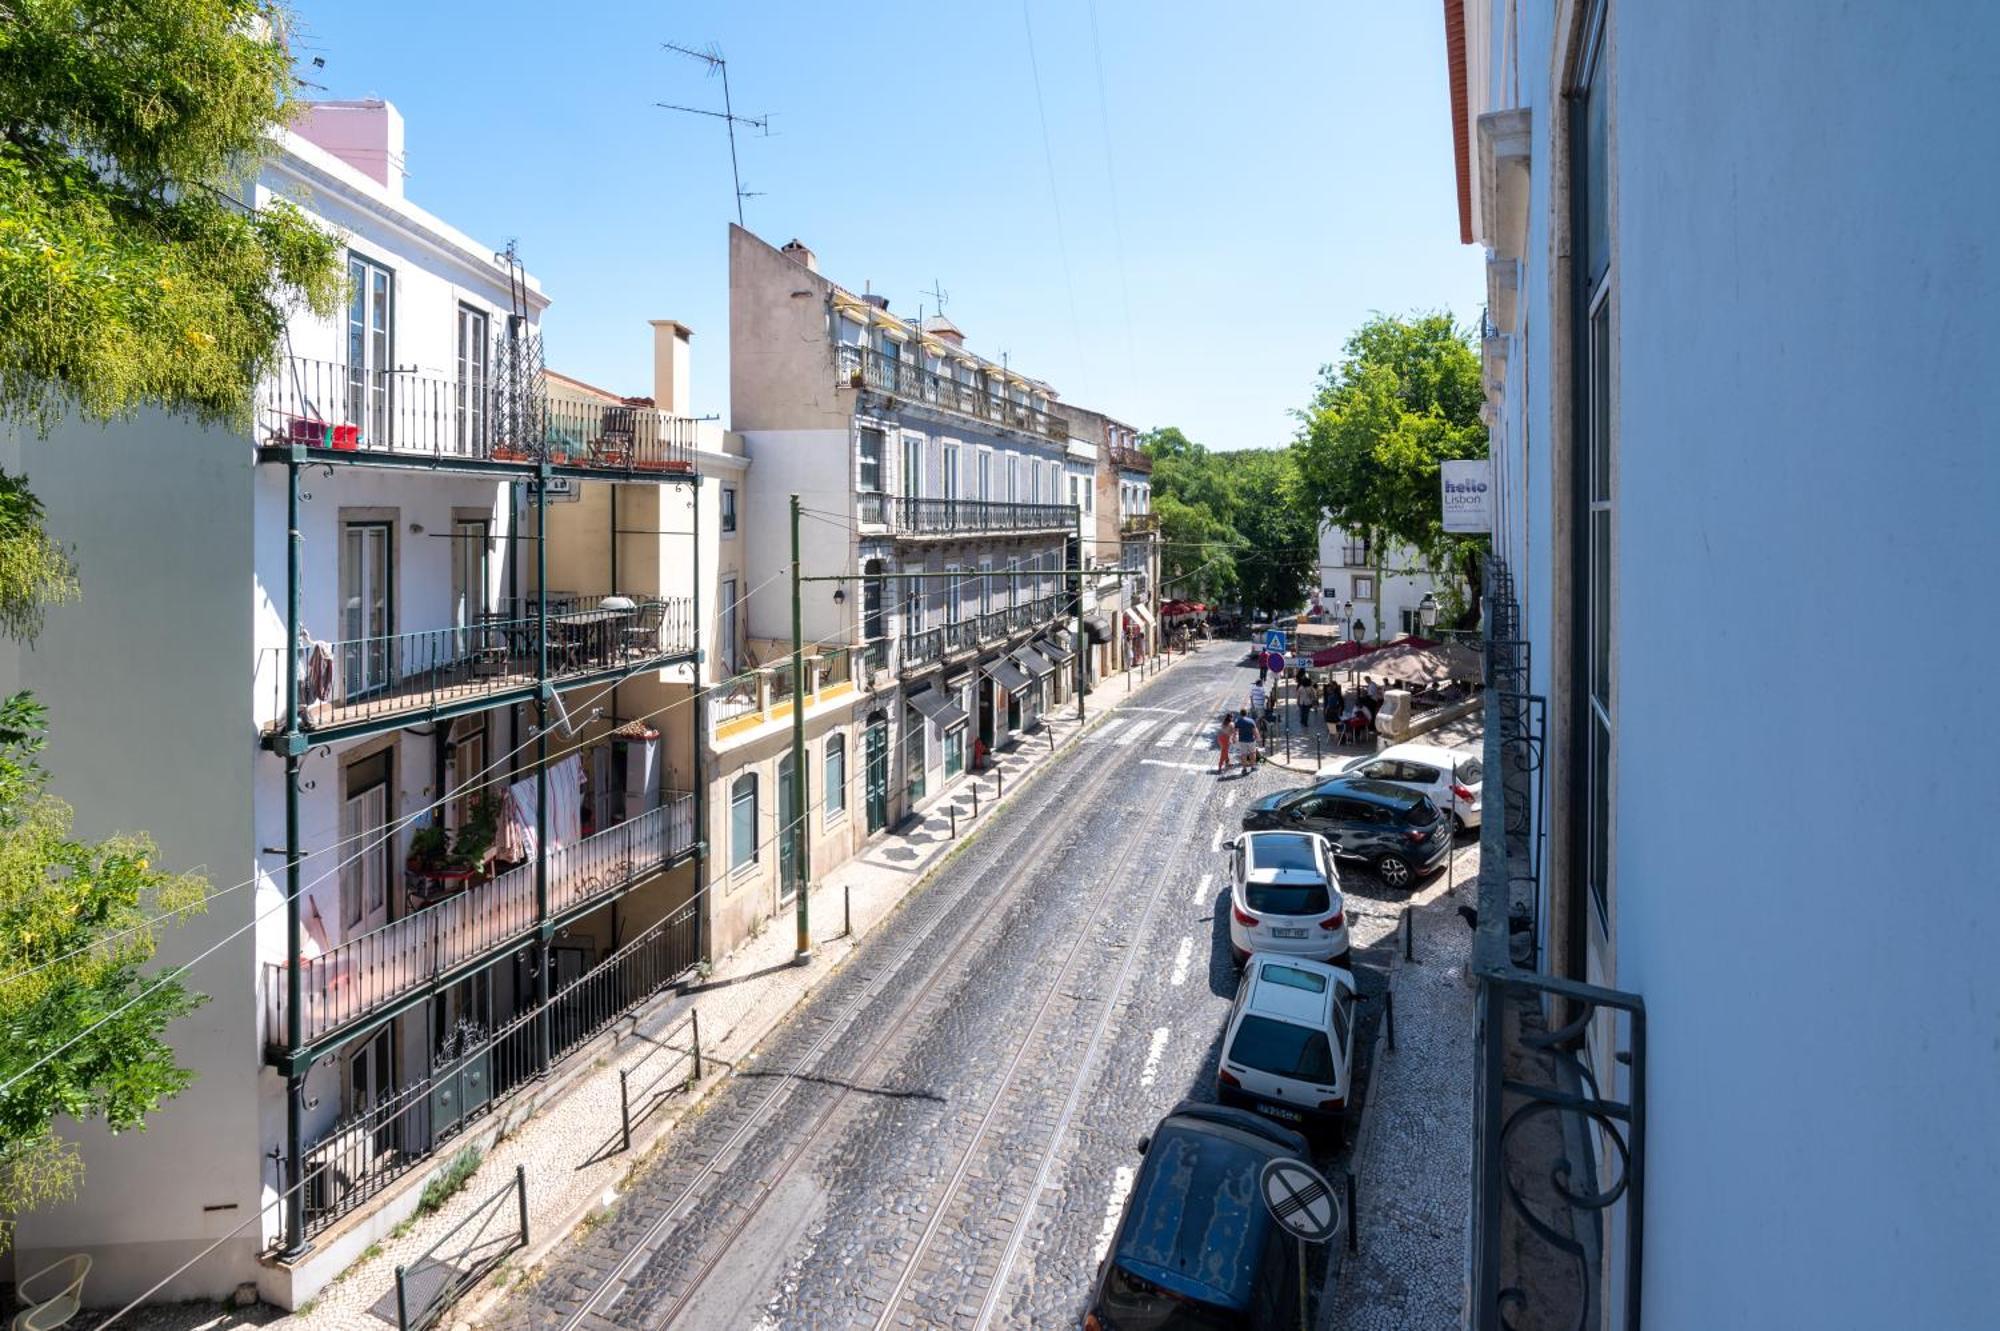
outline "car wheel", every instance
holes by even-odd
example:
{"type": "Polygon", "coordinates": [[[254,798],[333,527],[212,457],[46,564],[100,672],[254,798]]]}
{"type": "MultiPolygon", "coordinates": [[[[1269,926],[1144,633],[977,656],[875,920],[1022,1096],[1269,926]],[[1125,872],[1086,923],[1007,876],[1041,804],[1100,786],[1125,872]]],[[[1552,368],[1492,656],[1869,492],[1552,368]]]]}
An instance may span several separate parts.
{"type": "Polygon", "coordinates": [[[1455,813],[1453,814],[1454,836],[1461,836],[1469,831],[1468,826],[1460,816],[1455,813]]]}
{"type": "Polygon", "coordinates": [[[1389,888],[1400,889],[1406,887],[1410,884],[1414,876],[1411,866],[1403,859],[1394,855],[1382,855],[1375,863],[1376,872],[1389,888]]]}

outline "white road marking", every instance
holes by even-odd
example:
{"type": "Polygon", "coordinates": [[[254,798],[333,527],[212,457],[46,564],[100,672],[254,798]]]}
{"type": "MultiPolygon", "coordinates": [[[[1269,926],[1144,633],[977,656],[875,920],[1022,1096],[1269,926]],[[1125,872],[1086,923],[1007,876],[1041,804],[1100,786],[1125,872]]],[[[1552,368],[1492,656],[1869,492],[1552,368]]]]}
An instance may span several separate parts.
{"type": "Polygon", "coordinates": [[[1124,725],[1127,718],[1115,717],[1100,725],[1091,733],[1083,738],[1088,742],[1097,742],[1103,740],[1124,725]]]}
{"type": "Polygon", "coordinates": [[[1161,759],[1143,758],[1138,761],[1143,765],[1150,765],[1174,769],[1188,772],[1211,773],[1215,771],[1213,764],[1176,762],[1161,759]]]}
{"type": "Polygon", "coordinates": [[[1224,827],[1218,823],[1214,831],[1211,844],[1211,852],[1219,852],[1222,846],[1224,834],[1224,827]]]}
{"type": "Polygon", "coordinates": [[[1201,906],[1209,904],[1212,897],[1214,874],[1203,874],[1196,887],[1194,895],[1194,904],[1201,906]]]}
{"type": "Polygon", "coordinates": [[[1133,726],[1120,734],[1114,742],[1119,746],[1129,746],[1147,735],[1158,722],[1151,719],[1138,719],[1133,726]]]}
{"type": "Polygon", "coordinates": [[[1225,809],[1232,807],[1236,797],[1236,791],[1232,789],[1225,793],[1223,803],[1225,809]]]}
{"type": "Polygon", "coordinates": [[[1154,1082],[1169,1039],[1170,1029],[1167,1025],[1154,1029],[1142,1069],[1140,1083],[1141,1087],[1150,1087],[1154,1082]]]}
{"type": "Polygon", "coordinates": [[[1171,747],[1180,742],[1184,734],[1191,723],[1184,721],[1171,723],[1155,743],[1155,747],[1165,748],[1171,747]]]}
{"type": "Polygon", "coordinates": [[[1177,951],[1171,977],[1171,984],[1177,987],[1183,985],[1187,980],[1193,953],[1193,938],[1183,937],[1177,951]]]}
{"type": "Polygon", "coordinates": [[[1105,1215],[1095,1245],[1093,1266],[1101,1264],[1114,1236],[1127,1199],[1135,1182],[1135,1168],[1128,1166],[1117,1166],[1107,1198],[1105,1215]]]}
{"type": "Polygon", "coordinates": [[[1114,707],[1113,711],[1149,712],[1171,715],[1183,715],[1186,709],[1125,704],[1114,707]]]}

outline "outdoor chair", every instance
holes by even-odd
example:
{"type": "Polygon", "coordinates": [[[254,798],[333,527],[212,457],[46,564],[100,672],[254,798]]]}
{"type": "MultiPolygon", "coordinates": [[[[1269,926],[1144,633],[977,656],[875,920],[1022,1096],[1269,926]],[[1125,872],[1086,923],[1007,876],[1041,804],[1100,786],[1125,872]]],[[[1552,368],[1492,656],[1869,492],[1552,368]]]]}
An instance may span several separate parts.
{"type": "Polygon", "coordinates": [[[649,599],[642,602],[632,621],[621,629],[621,645],[626,653],[643,657],[657,654],[661,648],[662,631],[667,606],[663,600],[649,599]]]}
{"type": "Polygon", "coordinates": [[[20,1281],[16,1290],[17,1297],[27,1306],[13,1319],[13,1331],[52,1331],[70,1321],[80,1311],[82,1289],[93,1260],[86,1254],[75,1254],[58,1260],[20,1281]]]}

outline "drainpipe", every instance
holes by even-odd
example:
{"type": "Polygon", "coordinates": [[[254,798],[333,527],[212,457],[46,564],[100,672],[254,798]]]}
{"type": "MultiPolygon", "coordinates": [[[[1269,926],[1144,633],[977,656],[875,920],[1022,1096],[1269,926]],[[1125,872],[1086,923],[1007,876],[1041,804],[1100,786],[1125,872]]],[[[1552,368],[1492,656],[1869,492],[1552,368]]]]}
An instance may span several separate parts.
{"type": "Polygon", "coordinates": [[[287,560],[284,747],[285,769],[287,973],[286,1048],[287,1092],[285,1198],[285,1256],[296,1257],[305,1253],[302,1172],[307,1068],[299,1063],[299,1052],[303,1044],[301,856],[299,791],[304,742],[300,727],[298,626],[302,593],[302,533],[300,521],[300,452],[297,448],[287,468],[287,560]]]}

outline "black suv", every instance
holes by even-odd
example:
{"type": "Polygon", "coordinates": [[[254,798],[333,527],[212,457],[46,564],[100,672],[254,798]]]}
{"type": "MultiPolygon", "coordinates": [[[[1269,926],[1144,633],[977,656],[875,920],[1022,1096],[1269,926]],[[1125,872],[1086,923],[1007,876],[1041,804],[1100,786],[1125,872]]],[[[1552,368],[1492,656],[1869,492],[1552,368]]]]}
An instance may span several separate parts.
{"type": "Polygon", "coordinates": [[[1083,1327],[1088,1331],[1284,1331],[1299,1327],[1297,1248],[1278,1228],[1263,1203],[1258,1180],[1263,1165],[1275,1158],[1309,1161],[1307,1141],[1292,1130],[1240,1109],[1183,1100],[1138,1144],[1144,1159],[1113,1240],[1099,1272],[1083,1327]]]}
{"type": "Polygon", "coordinates": [[[1273,793],[1252,803],[1241,819],[1244,830],[1279,829],[1314,832],[1326,837],[1338,857],[1369,862],[1388,887],[1399,890],[1440,865],[1451,850],[1450,826],[1427,796],[1403,786],[1359,777],[1340,776],[1314,786],[1273,793]]]}

